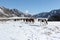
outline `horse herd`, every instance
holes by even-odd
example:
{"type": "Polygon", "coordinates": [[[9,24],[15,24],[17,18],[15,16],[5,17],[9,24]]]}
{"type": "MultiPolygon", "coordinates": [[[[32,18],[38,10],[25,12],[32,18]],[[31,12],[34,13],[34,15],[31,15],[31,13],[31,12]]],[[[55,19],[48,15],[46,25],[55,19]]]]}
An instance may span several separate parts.
{"type": "MultiPolygon", "coordinates": [[[[37,20],[33,18],[24,18],[22,19],[14,19],[14,21],[21,20],[24,22],[32,22],[33,23],[37,20]]],[[[47,24],[47,20],[45,19],[37,19],[38,22],[42,21],[40,22],[46,22],[47,24]]]]}
{"type": "Polygon", "coordinates": [[[28,22],[35,22],[35,20],[31,18],[23,18],[21,19],[14,19],[14,21],[21,20],[19,21],[28,22]]]}
{"type": "Polygon", "coordinates": [[[23,17],[25,18],[20,17],[16,18],[15,17],[13,18],[0,18],[0,21],[5,21],[12,20],[16,21],[20,20],[18,21],[29,22],[34,23],[35,21],[39,22],[43,22],[47,23],[47,19],[45,18],[29,18],[23,17]]]}

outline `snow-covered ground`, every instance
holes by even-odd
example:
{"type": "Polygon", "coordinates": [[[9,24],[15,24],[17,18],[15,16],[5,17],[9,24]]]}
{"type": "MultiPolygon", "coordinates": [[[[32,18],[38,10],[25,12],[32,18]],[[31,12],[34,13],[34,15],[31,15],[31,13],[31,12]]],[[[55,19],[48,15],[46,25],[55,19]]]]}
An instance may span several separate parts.
{"type": "Polygon", "coordinates": [[[22,21],[7,21],[5,22],[5,21],[4,22],[0,22],[0,40],[60,40],[60,22],[48,22],[48,24],[45,24],[45,25],[43,23],[40,23],[40,24],[38,22],[35,22],[35,23],[27,23],[27,22],[22,22],[22,21]],[[42,24],[43,24],[43,25],[42,24]],[[44,25],[44,26],[43,26],[44,25]]]}

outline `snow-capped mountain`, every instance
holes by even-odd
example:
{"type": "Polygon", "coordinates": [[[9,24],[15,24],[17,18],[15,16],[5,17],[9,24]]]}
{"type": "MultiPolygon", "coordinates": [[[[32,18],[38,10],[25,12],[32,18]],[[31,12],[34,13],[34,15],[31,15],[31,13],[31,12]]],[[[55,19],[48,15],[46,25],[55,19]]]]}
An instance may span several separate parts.
{"type": "Polygon", "coordinates": [[[28,14],[26,16],[26,14],[16,9],[12,9],[6,8],[2,6],[0,6],[0,17],[13,17],[17,16],[18,17],[23,17],[21,16],[26,17],[30,17],[32,15],[28,14]]]}
{"type": "Polygon", "coordinates": [[[40,18],[49,18],[49,20],[54,21],[60,21],[60,9],[56,9],[58,10],[53,10],[49,12],[44,12],[34,15],[33,16],[33,17],[40,18]]]}
{"type": "Polygon", "coordinates": [[[60,9],[56,10],[52,10],[50,13],[52,14],[49,18],[50,21],[60,21],[60,9]]]}
{"type": "Polygon", "coordinates": [[[40,17],[43,18],[47,18],[49,14],[47,13],[49,12],[44,12],[34,15],[33,16],[33,17],[40,18],[40,17]]]}

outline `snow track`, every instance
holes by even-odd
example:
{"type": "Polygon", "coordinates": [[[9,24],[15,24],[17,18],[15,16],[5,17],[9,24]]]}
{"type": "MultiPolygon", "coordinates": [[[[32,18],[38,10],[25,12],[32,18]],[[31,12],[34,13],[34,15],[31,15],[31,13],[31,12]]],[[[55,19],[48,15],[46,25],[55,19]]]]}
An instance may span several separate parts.
{"type": "Polygon", "coordinates": [[[48,25],[43,25],[45,26],[40,25],[37,21],[37,23],[27,23],[19,21],[8,21],[6,22],[0,22],[0,40],[60,40],[60,35],[59,37],[60,33],[60,22],[48,22],[48,25]]]}

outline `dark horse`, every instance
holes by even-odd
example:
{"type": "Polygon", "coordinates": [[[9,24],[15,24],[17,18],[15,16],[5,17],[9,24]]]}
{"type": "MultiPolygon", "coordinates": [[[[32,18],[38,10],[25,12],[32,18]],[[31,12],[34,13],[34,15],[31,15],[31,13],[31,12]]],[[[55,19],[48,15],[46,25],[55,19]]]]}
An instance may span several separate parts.
{"type": "Polygon", "coordinates": [[[46,19],[43,20],[39,19],[38,20],[38,21],[45,22],[48,24],[46,19]]]}
{"type": "Polygon", "coordinates": [[[34,19],[30,18],[31,19],[23,19],[24,22],[34,22],[34,19]]]}

